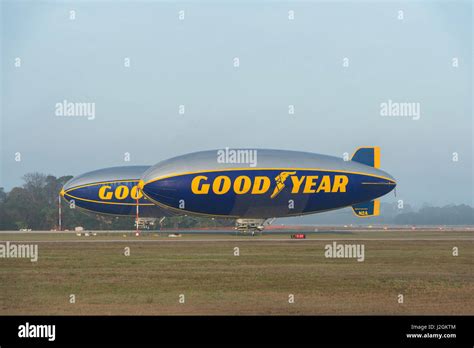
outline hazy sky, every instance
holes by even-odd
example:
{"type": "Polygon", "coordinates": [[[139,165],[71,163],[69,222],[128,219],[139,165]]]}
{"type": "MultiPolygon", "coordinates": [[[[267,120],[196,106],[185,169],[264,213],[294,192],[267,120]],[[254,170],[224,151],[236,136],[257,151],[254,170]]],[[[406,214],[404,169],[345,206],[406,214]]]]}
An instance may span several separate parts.
{"type": "MultiPolygon", "coordinates": [[[[382,150],[381,167],[398,179],[397,196],[412,205],[462,203],[473,204],[472,2],[468,1],[338,2],[229,1],[197,2],[122,1],[113,3],[98,1],[77,2],[3,1],[1,7],[1,170],[0,185],[8,189],[21,184],[24,173],[37,171],[57,176],[80,173],[110,166],[155,163],[174,156],[201,150],[231,147],[290,149],[340,156],[363,145],[380,145],[382,150]],[[95,103],[95,118],[56,116],[56,104],[65,101],[95,103]],[[420,107],[419,117],[385,117],[381,115],[381,103],[408,102],[420,107]],[[125,152],[131,153],[131,162],[124,162],[125,152]],[[289,114],[289,105],[294,105],[294,115],[289,114]],[[125,58],[130,58],[130,67],[125,66],[125,58]],[[179,105],[184,105],[184,114],[179,113],[179,105]],[[453,153],[458,153],[458,161],[453,161],[453,153]]],[[[395,201],[394,194],[389,194],[383,201],[395,201]]]]}

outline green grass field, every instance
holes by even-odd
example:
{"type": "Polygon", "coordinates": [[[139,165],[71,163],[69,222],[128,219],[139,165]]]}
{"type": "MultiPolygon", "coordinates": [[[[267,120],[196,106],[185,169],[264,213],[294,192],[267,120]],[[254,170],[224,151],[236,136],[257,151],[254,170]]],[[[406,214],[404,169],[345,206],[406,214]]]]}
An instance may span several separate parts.
{"type": "Polygon", "coordinates": [[[0,314],[109,314],[113,315],[152,314],[446,314],[474,314],[474,236],[472,232],[449,231],[388,232],[384,231],[312,235],[305,241],[291,241],[288,235],[274,235],[253,237],[194,235],[173,239],[153,233],[139,237],[124,233],[85,237],[72,234],[0,234],[0,243],[7,241],[38,241],[39,259],[34,263],[27,259],[0,259],[0,314]],[[344,244],[365,244],[365,262],[358,262],[354,259],[329,259],[324,257],[324,247],[334,240],[344,244]],[[459,256],[452,256],[453,247],[459,247],[459,256]],[[398,294],[404,294],[404,303],[398,304],[398,294]],[[76,296],[76,304],[69,303],[71,293],[76,296]],[[130,247],[130,256],[124,256],[124,247],[130,247]],[[184,294],[186,303],[179,303],[179,294],[184,294]],[[240,256],[234,256],[234,247],[240,248],[240,256]],[[294,303],[288,303],[289,293],[294,295],[294,303]]]}

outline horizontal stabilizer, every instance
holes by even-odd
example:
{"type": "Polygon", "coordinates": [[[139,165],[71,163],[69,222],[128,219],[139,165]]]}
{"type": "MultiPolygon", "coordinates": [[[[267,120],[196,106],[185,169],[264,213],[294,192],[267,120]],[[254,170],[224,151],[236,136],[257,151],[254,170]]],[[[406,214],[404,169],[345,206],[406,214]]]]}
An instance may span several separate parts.
{"type": "Polygon", "coordinates": [[[372,146],[374,147],[361,147],[356,150],[351,159],[353,161],[361,163],[366,165],[371,166],[377,169],[380,167],[380,147],[376,146],[372,146]]]}
{"type": "Polygon", "coordinates": [[[352,206],[352,208],[355,214],[359,217],[369,217],[378,216],[380,212],[380,201],[378,200],[372,200],[374,201],[365,202],[356,204],[352,206]]]}

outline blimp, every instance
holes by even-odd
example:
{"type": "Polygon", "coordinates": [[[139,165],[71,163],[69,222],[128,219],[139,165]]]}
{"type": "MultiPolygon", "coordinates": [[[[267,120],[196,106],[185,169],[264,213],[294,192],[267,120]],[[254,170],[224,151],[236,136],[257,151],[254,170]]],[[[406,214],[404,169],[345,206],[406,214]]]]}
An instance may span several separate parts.
{"type": "Polygon", "coordinates": [[[145,171],[151,167],[149,166],[125,166],[105,168],[88,172],[74,177],[67,182],[61,190],[60,195],[69,203],[71,207],[78,208],[94,213],[118,216],[139,216],[145,224],[151,221],[145,218],[160,218],[177,215],[173,211],[160,207],[149,200],[138,187],[139,180],[145,171]]]}
{"type": "Polygon", "coordinates": [[[145,199],[166,211],[217,218],[229,218],[236,219],[236,228],[261,230],[270,219],[305,215],[351,207],[356,216],[364,218],[380,215],[380,198],[396,188],[396,181],[391,175],[380,169],[380,148],[376,146],[357,148],[350,160],[319,154],[295,151],[262,149],[211,150],[193,153],[164,160],[145,170],[137,184],[145,199]]]}

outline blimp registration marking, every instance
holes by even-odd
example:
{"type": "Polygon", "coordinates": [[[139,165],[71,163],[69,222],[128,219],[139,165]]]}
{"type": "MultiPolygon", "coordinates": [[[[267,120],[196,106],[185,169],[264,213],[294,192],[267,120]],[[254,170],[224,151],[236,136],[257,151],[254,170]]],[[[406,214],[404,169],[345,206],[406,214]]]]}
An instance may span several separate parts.
{"type": "MultiPolygon", "coordinates": [[[[213,194],[222,195],[228,193],[231,189],[236,194],[264,194],[269,191],[271,184],[271,179],[267,176],[257,176],[251,177],[244,175],[237,176],[233,181],[228,175],[220,175],[210,181],[208,177],[204,175],[198,175],[191,181],[191,190],[193,194],[199,195],[208,194],[212,190],[213,194]]],[[[274,178],[275,186],[271,198],[276,197],[285,187],[285,181],[290,178],[292,185],[291,193],[294,194],[302,193],[306,194],[324,192],[346,192],[346,187],[349,181],[348,176],[344,175],[334,175],[333,181],[329,175],[316,176],[318,175],[298,176],[295,171],[292,172],[283,172],[274,178]]]]}

